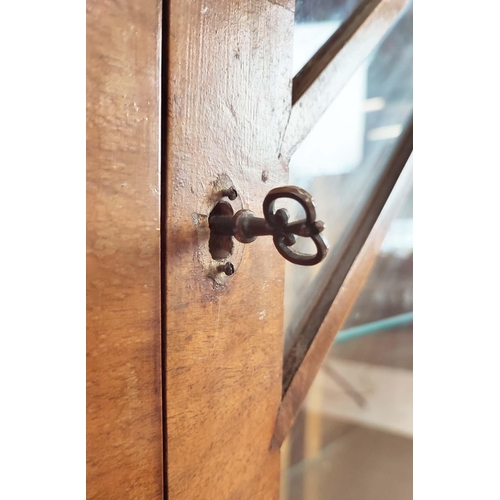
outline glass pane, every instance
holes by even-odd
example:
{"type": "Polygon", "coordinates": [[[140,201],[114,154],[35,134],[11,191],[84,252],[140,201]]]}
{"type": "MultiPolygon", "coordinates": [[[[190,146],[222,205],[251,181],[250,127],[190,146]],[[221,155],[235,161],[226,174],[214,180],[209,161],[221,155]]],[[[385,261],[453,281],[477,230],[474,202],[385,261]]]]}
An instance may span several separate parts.
{"type": "Polygon", "coordinates": [[[412,422],[413,317],[413,282],[412,195],[409,195],[386,235],[379,256],[351,313],[324,361],[290,433],[281,449],[282,463],[281,500],[329,500],[334,499],[379,500],[403,500],[412,498],[412,471],[413,435],[412,422]]]}
{"type": "MultiPolygon", "coordinates": [[[[412,68],[412,7],[410,3],[408,8],[372,55],[353,76],[291,158],[290,167],[290,184],[303,187],[313,195],[316,203],[318,216],[327,225],[324,234],[330,245],[329,255],[321,265],[309,267],[286,264],[285,293],[285,356],[297,333],[295,329],[313,297],[316,276],[327,272],[336,244],[368,196],[373,185],[382,171],[412,110],[413,99],[412,68]]],[[[314,253],[314,245],[310,239],[298,238],[297,250],[314,253]]],[[[292,211],[292,217],[300,218],[302,214],[292,211]]]]}
{"type": "Polygon", "coordinates": [[[340,26],[363,0],[297,0],[295,10],[294,40],[293,57],[293,70],[294,76],[301,69],[340,26]]]}

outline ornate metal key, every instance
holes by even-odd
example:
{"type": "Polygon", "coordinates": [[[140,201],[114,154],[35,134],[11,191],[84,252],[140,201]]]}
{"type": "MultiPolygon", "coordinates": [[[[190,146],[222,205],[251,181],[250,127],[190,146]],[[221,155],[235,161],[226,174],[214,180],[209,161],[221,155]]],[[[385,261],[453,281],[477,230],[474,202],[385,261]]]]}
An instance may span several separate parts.
{"type": "MultiPolygon", "coordinates": [[[[269,235],[273,237],[274,244],[281,255],[294,264],[310,266],[317,264],[324,259],[328,251],[328,245],[320,234],[324,229],[324,223],[316,220],[316,211],[312,196],[305,190],[295,186],[286,186],[272,189],[266,196],[263,203],[263,210],[264,218],[259,218],[251,211],[246,209],[240,210],[232,216],[224,215],[212,215],[209,220],[210,230],[218,234],[234,236],[235,239],[242,243],[252,243],[257,237],[269,235]],[[289,223],[289,213],[284,207],[275,211],[275,201],[282,198],[288,198],[297,201],[305,210],[306,218],[289,223]],[[305,254],[292,249],[296,241],[295,236],[308,237],[312,239],[316,247],[317,251],[315,255],[305,254]]],[[[236,194],[233,188],[230,194],[236,194]]]]}

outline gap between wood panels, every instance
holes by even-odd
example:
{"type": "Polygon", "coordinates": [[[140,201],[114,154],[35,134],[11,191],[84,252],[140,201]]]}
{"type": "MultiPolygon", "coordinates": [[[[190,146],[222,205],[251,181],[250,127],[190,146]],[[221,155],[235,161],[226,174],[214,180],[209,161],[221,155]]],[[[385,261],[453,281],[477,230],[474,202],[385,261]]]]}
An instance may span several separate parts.
{"type": "Polygon", "coordinates": [[[167,202],[166,196],[167,192],[167,153],[168,83],[168,38],[169,2],[165,0],[160,3],[160,24],[161,28],[160,57],[160,125],[159,129],[160,151],[160,230],[161,252],[160,266],[161,326],[161,349],[162,355],[161,359],[162,407],[162,432],[163,454],[163,499],[168,499],[168,482],[167,465],[168,454],[166,424],[167,420],[166,401],[166,351],[167,347],[166,338],[166,248],[167,216],[166,212],[167,202]]]}

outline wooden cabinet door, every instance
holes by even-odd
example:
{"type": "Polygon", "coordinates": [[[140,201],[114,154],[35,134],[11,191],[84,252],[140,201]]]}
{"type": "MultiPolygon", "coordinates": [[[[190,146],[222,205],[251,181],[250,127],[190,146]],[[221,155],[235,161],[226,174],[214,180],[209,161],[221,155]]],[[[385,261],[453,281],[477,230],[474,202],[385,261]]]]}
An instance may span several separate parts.
{"type": "Polygon", "coordinates": [[[248,208],[261,216],[263,200],[269,189],[287,184],[287,163],[280,151],[291,107],[291,85],[293,0],[275,1],[171,1],[169,6],[166,156],[165,230],[166,238],[165,285],[166,313],[165,376],[167,484],[169,498],[242,499],[279,498],[280,450],[269,448],[281,395],[284,261],[275,249],[271,238],[259,238],[250,245],[236,243],[227,259],[235,266],[235,275],[227,277],[215,274],[218,263],[210,253],[208,216],[224,190],[234,186],[238,194],[234,208],[248,208]]]}
{"type": "Polygon", "coordinates": [[[261,216],[263,199],[270,189],[288,184],[291,156],[362,62],[385,35],[405,6],[404,0],[369,0],[361,2],[295,77],[293,65],[294,0],[171,0],[161,4],[88,1],[89,188],[88,288],[88,498],[248,499],[279,499],[280,448],[320,364],[369,271],[388,220],[407,190],[412,173],[404,167],[411,152],[411,128],[407,128],[355,217],[340,247],[335,246],[319,302],[315,301],[290,356],[284,357],[284,312],[285,262],[267,236],[245,246],[232,238],[213,238],[208,219],[219,201],[232,213],[245,207],[261,216]],[[230,262],[235,273],[227,276],[221,269],[230,262]],[[226,196],[230,188],[238,194],[232,201],[226,196]]]}
{"type": "MultiPolygon", "coordinates": [[[[232,203],[233,211],[246,207],[261,215],[263,198],[271,188],[288,184],[288,168],[291,155],[357,68],[389,30],[406,5],[404,1],[364,1],[305,68],[293,77],[293,49],[294,1],[201,2],[173,0],[169,6],[167,60],[166,180],[164,201],[166,334],[165,339],[166,465],[168,498],[279,499],[280,446],[325,354],[357,294],[377,252],[383,229],[390,217],[389,206],[373,232],[373,228],[401,173],[411,151],[411,129],[407,130],[360,211],[342,248],[336,250],[336,262],[330,265],[319,309],[313,310],[307,322],[315,328],[305,328],[291,354],[283,360],[283,335],[285,263],[269,238],[262,237],[248,246],[233,241],[230,251],[215,256],[210,247],[209,215],[226,190],[233,187],[239,195],[232,203]],[[231,261],[236,273],[228,277],[216,272],[218,265],[231,261]]],[[[400,181],[400,201],[412,173],[407,172],[400,181]]]]}

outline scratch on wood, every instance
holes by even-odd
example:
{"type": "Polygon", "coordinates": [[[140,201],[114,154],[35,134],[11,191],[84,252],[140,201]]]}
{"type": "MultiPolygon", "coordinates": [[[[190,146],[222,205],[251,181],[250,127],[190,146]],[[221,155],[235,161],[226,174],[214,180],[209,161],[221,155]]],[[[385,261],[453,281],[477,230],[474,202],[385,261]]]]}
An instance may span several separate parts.
{"type": "Polygon", "coordinates": [[[278,153],[278,159],[280,159],[282,155],[282,150],[286,134],[290,121],[292,113],[292,107],[290,107],[288,115],[287,121],[283,129],[282,135],[279,142],[278,153]]]}
{"type": "Polygon", "coordinates": [[[217,301],[218,305],[217,315],[216,326],[216,336],[218,336],[219,327],[220,319],[220,308],[221,302],[219,297],[217,301]]]}

